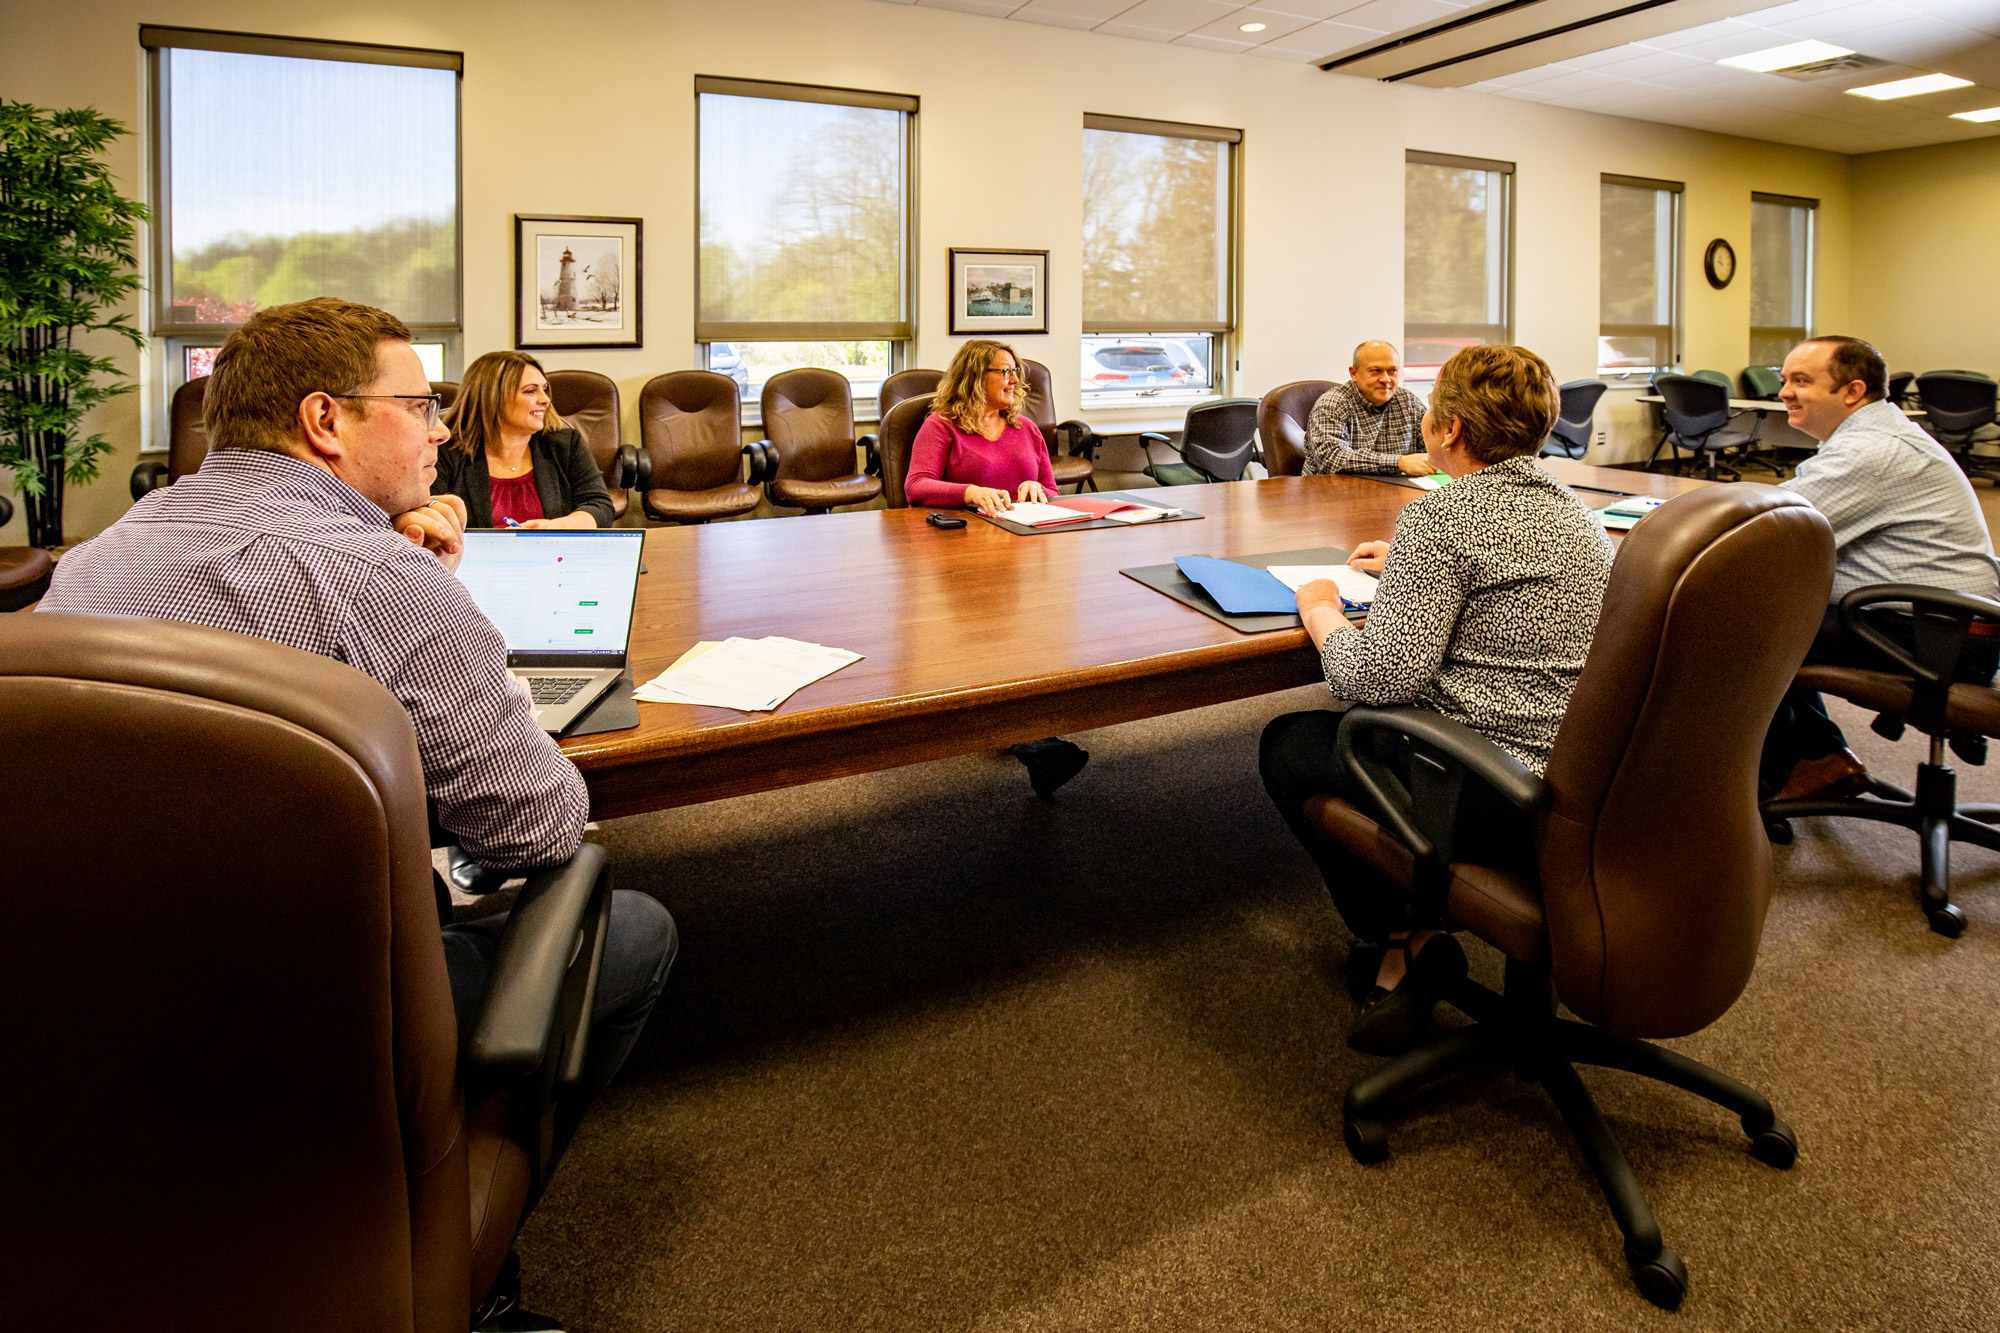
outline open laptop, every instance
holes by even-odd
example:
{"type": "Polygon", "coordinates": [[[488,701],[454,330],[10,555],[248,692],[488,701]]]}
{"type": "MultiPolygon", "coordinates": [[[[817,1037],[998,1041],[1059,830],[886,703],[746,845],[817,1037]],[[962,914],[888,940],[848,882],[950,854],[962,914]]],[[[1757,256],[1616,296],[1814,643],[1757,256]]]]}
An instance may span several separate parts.
{"type": "Polygon", "coordinates": [[[504,637],[509,671],[526,681],[544,731],[559,735],[591,708],[624,673],[645,532],[635,529],[584,530],[474,530],[464,533],[464,553],[457,572],[473,600],[504,637]]]}

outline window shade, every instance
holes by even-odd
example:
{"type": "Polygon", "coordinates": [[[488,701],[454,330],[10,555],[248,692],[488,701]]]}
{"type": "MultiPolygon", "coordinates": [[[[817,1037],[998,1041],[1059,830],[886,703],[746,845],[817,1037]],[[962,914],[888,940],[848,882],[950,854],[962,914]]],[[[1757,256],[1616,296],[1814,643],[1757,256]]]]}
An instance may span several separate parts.
{"type": "Polygon", "coordinates": [[[1751,209],[1751,364],[1779,365],[1789,350],[1808,336],[1812,322],[1813,250],[1816,202],[1753,194],[1751,209]]]}
{"type": "Polygon", "coordinates": [[[1679,281],[1677,251],[1679,185],[1607,176],[1601,184],[1600,298],[1600,367],[1608,369],[1658,369],[1675,365],[1679,281]]]}
{"type": "Polygon", "coordinates": [[[1511,336],[1511,230],[1510,207],[1511,164],[1410,153],[1405,166],[1405,362],[1410,365],[1438,364],[1463,345],[1506,342],[1511,336]]]}
{"type": "Polygon", "coordinates": [[[837,100],[840,89],[795,90],[772,84],[764,95],[745,94],[757,84],[703,79],[697,83],[699,232],[697,340],[702,342],[909,339],[908,255],[909,112],[880,102],[915,105],[915,100],[856,94],[866,105],[837,100]]]}
{"type": "Polygon", "coordinates": [[[1085,332],[1114,333],[1163,331],[1222,332],[1231,328],[1233,263],[1232,144],[1238,132],[1088,116],[1083,134],[1083,206],[1082,325],[1085,332]],[[1104,128],[1100,125],[1143,126],[1147,128],[1104,128]]]}
{"type": "Polygon", "coordinates": [[[327,294],[382,307],[415,327],[457,328],[461,319],[458,78],[448,53],[388,52],[381,61],[360,45],[326,44],[333,57],[308,58],[314,43],[268,39],[282,55],[239,49],[259,39],[238,38],[206,47],[161,44],[154,57],[164,282],[157,287],[156,331],[173,334],[238,325],[260,308],[327,294]]]}

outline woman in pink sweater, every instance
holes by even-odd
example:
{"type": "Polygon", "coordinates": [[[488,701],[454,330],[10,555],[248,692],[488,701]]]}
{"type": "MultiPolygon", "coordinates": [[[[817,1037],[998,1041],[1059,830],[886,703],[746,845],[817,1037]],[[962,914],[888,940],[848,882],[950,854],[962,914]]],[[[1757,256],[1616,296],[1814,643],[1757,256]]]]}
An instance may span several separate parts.
{"type": "Polygon", "coordinates": [[[1057,494],[1050,457],[1039,427],[1021,415],[1028,395],[1022,366],[1012,348],[996,341],[976,339],[963,344],[946,371],[933,400],[933,410],[913,440],[904,490],[912,506],[968,508],[995,515],[1016,501],[1045,502],[1057,494]]]}
{"type": "MultiPolygon", "coordinates": [[[[977,338],[962,345],[944,375],[933,400],[933,409],[913,440],[904,493],[912,506],[964,507],[995,516],[1016,502],[1047,502],[1057,495],[1049,453],[1038,426],[1021,415],[1027,396],[1023,367],[1011,346],[977,338]]],[[[1046,799],[1085,767],[1089,753],[1065,739],[1050,737],[1013,746],[1012,753],[1025,765],[1036,793],[1046,799]]]]}

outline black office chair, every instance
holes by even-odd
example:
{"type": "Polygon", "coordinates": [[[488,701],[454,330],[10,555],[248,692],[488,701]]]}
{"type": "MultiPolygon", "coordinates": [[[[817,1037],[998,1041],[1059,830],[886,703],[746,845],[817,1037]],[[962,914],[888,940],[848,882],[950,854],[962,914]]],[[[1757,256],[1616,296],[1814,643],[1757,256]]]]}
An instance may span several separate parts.
{"type": "Polygon", "coordinates": [[[1881,584],[1857,588],[1842,598],[1839,617],[1848,633],[1871,644],[1900,668],[1887,670],[1813,664],[1800,668],[1795,685],[1834,695],[1878,713],[1872,728],[1887,739],[1899,740],[1910,725],[1929,737],[1929,757],[1918,769],[1915,794],[1871,776],[1865,795],[1764,802],[1761,809],[1769,839],[1782,845],[1793,841],[1789,819],[1810,817],[1848,817],[1896,825],[1920,834],[1920,904],[1934,932],[1953,938],[1965,928],[1964,914],[1950,902],[1950,843],[1957,840],[2000,852],[2000,805],[1957,802],[1954,770],[1946,763],[1946,746],[1974,766],[1986,762],[1988,737],[2000,736],[2000,689],[1957,679],[1956,668],[1968,635],[2000,635],[2000,604],[1985,598],[1914,585],[1881,584]],[[1914,653],[1888,638],[1863,613],[1873,606],[1906,606],[1914,621],[1914,653]]]}
{"type": "Polygon", "coordinates": [[[1707,480],[1740,480],[1740,473],[1734,468],[1717,462],[1726,449],[1740,450],[1738,462],[1756,437],[1755,431],[1733,431],[1728,429],[1733,418],[1727,385],[1718,385],[1711,378],[1683,375],[1663,375],[1655,382],[1659,394],[1664,398],[1663,413],[1668,441],[1675,447],[1677,465],[1681,448],[1702,459],[1707,480]]]}
{"type": "Polygon", "coordinates": [[[1783,386],[1781,368],[1770,366],[1750,366],[1743,369],[1740,376],[1741,393],[1743,398],[1767,401],[1776,401],[1783,386]]]}
{"type": "Polygon", "coordinates": [[[1149,431],[1139,437],[1148,459],[1144,473],[1165,486],[1241,480],[1249,463],[1256,460],[1256,431],[1260,399],[1236,398],[1197,404],[1188,410],[1178,448],[1166,435],[1149,431]],[[1155,449],[1163,449],[1178,456],[1180,461],[1160,461],[1155,449]]]}
{"type": "Polygon", "coordinates": [[[1603,381],[1593,379],[1566,383],[1559,387],[1560,403],[1558,420],[1541,452],[1545,456],[1558,456],[1574,459],[1581,459],[1590,447],[1596,406],[1608,387],[1603,381]]]}
{"type": "Polygon", "coordinates": [[[1914,382],[1916,377],[1914,372],[1900,372],[1889,375],[1887,392],[1887,401],[1900,408],[1907,409],[1915,407],[1914,382]]]}
{"type": "Polygon", "coordinates": [[[1994,479],[2000,460],[1972,454],[1975,433],[1996,420],[1996,397],[2000,389],[1991,378],[1965,371],[1931,371],[1915,377],[1916,400],[1925,414],[1920,423],[1942,444],[1949,449],[1968,476],[1994,479]]]}

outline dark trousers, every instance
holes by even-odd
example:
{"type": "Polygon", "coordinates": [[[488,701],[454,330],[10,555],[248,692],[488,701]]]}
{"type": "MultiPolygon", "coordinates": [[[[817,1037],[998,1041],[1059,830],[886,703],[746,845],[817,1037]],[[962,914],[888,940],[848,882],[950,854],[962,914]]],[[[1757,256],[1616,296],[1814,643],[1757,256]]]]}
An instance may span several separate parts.
{"type": "MultiPolygon", "coordinates": [[[[1767,735],[1760,764],[1760,780],[1766,792],[1780,789],[1797,761],[1824,757],[1846,746],[1844,734],[1829,715],[1819,692],[1794,687],[1782,698],[1767,735]]],[[[1814,640],[1804,659],[1804,664],[1841,666],[1900,673],[1905,669],[1862,640],[1847,634],[1840,622],[1837,606],[1829,606],[1814,640]]],[[[1957,680],[1982,684],[1990,682],[2000,661],[2000,639],[1968,637],[1960,656],[1957,680]]],[[[1870,618],[1889,638],[1908,649],[1914,642],[1914,625],[1907,615],[1883,612],[1870,618]]]]}
{"type": "MultiPolygon", "coordinates": [[[[664,906],[643,893],[613,890],[609,926],[593,1009],[582,1083],[574,1096],[565,1100],[558,1111],[556,1130],[559,1145],[567,1142],[582,1111],[612,1080],[632,1049],[659,996],[678,949],[677,928],[664,906]]],[[[446,927],[443,931],[445,954],[462,1049],[483,1002],[492,965],[509,914],[503,912],[446,927]]]]}
{"type": "MultiPolygon", "coordinates": [[[[1323,710],[1283,715],[1268,724],[1260,740],[1260,771],[1266,790],[1286,822],[1320,870],[1338,912],[1358,939],[1378,944],[1395,932],[1427,924],[1414,921],[1406,892],[1339,845],[1323,838],[1305,822],[1304,807],[1310,797],[1323,794],[1341,797],[1369,814],[1369,801],[1353,787],[1335,760],[1335,741],[1342,712],[1323,710]]],[[[1454,858],[1511,870],[1534,865],[1533,829],[1529,821],[1485,786],[1468,780],[1461,799],[1454,858]]],[[[1379,755],[1398,777],[1407,781],[1406,761],[1384,736],[1379,755]]]]}

